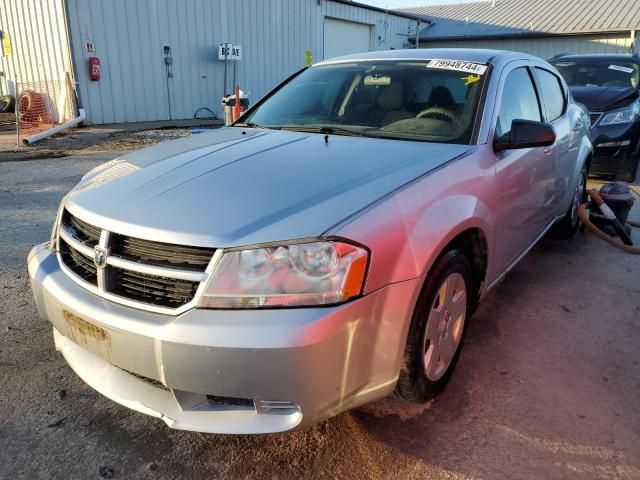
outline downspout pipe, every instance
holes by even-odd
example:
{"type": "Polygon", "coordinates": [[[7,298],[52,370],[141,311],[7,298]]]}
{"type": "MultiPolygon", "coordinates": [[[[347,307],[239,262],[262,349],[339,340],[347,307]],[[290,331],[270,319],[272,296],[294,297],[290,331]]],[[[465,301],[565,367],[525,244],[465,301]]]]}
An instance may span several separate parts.
{"type": "Polygon", "coordinates": [[[31,145],[43,139],[51,136],[64,130],[72,127],[79,124],[85,120],[85,109],[79,109],[79,115],[75,118],[57,126],[40,133],[24,138],[22,142],[25,146],[31,145]]]}

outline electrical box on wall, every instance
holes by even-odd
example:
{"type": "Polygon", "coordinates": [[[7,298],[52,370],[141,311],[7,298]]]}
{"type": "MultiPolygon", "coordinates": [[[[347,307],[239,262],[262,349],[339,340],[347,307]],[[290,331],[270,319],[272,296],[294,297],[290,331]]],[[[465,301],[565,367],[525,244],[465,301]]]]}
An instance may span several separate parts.
{"type": "Polygon", "coordinates": [[[223,43],[219,45],[218,54],[218,60],[223,60],[242,61],[242,46],[229,43],[223,43]]]}

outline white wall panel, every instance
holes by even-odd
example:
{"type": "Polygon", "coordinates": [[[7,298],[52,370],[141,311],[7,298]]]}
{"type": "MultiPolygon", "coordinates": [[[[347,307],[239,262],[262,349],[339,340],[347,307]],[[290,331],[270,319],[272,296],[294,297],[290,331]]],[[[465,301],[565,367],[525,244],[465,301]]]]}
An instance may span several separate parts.
{"type": "Polygon", "coordinates": [[[372,38],[371,25],[341,20],[337,20],[332,18],[325,18],[324,23],[324,57],[329,58],[350,54],[370,51],[372,38]]]}
{"type": "MultiPolygon", "coordinates": [[[[220,100],[223,94],[224,64],[217,60],[217,45],[225,41],[243,45],[243,60],[237,64],[237,81],[244,90],[249,92],[253,103],[270,89],[305,65],[305,50],[312,49],[314,62],[323,59],[323,26],[325,17],[348,20],[370,25],[373,33],[372,48],[378,50],[404,47],[409,29],[415,30],[415,20],[327,0],[180,0],[67,0],[69,12],[69,28],[73,46],[81,97],[90,123],[105,123],[169,119],[169,103],[173,119],[191,118],[198,108],[207,107],[221,114],[220,100]],[[103,76],[99,82],[89,82],[87,76],[87,57],[94,55],[86,51],[87,40],[94,43],[103,68],[103,76]],[[164,44],[172,46],[173,76],[167,83],[162,48],[164,44]]],[[[229,92],[233,74],[229,71],[229,92]]]]}
{"type": "Polygon", "coordinates": [[[0,91],[15,95],[15,82],[64,81],[65,73],[71,71],[70,57],[68,53],[68,44],[65,26],[65,18],[62,0],[0,0],[0,30],[9,33],[14,54],[2,57],[0,49],[0,71],[4,73],[0,80],[0,91]]]}

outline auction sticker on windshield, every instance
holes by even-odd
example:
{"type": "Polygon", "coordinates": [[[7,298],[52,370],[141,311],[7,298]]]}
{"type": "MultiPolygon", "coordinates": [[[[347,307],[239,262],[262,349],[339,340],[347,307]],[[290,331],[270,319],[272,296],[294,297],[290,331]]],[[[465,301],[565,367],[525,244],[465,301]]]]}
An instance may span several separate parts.
{"type": "Polygon", "coordinates": [[[427,64],[427,68],[451,70],[482,75],[487,71],[487,65],[457,60],[441,59],[433,59],[427,64]]]}
{"type": "Polygon", "coordinates": [[[617,65],[609,65],[608,69],[613,70],[620,71],[626,73],[633,73],[633,68],[626,67],[617,65]]]}

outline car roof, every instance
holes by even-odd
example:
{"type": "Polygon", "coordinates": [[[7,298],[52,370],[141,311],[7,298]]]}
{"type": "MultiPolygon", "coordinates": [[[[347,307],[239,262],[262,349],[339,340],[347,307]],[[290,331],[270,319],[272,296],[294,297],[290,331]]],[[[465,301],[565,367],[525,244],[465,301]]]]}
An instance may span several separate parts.
{"type": "Polygon", "coordinates": [[[351,61],[392,60],[413,60],[446,59],[458,60],[478,63],[493,64],[500,62],[523,59],[531,61],[544,61],[537,57],[525,53],[488,49],[451,48],[421,49],[409,49],[378,51],[354,54],[328,59],[318,63],[318,65],[351,61]]]}
{"type": "Polygon", "coordinates": [[[552,62],[577,60],[598,61],[622,61],[620,60],[640,62],[640,57],[636,54],[566,54],[561,54],[555,56],[548,61],[552,62]]]}

